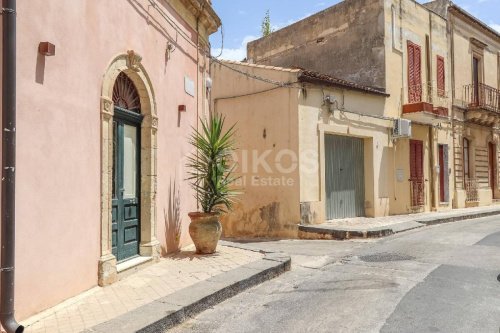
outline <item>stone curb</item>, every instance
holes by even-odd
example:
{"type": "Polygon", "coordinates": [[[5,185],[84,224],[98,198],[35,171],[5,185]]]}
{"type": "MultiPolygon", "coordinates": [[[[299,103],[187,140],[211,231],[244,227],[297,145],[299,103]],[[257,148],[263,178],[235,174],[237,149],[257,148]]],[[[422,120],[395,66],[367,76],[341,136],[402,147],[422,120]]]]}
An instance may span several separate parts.
{"type": "Polygon", "coordinates": [[[451,216],[448,216],[440,218],[423,218],[415,220],[416,222],[421,223],[425,225],[432,225],[446,223],[455,222],[469,219],[473,219],[491,216],[500,215],[500,209],[493,209],[495,210],[490,210],[479,212],[475,212],[467,214],[455,214],[451,216]]]}
{"type": "Polygon", "coordinates": [[[323,228],[318,226],[308,225],[299,225],[299,238],[302,239],[319,240],[317,239],[334,240],[363,239],[370,238],[379,238],[389,236],[394,234],[419,228],[427,226],[460,221],[498,215],[500,215],[500,209],[491,209],[486,211],[466,213],[458,213],[440,217],[419,218],[412,221],[402,222],[389,226],[385,226],[377,228],[369,228],[364,230],[360,229],[353,229],[351,230],[343,229],[323,228]]]}
{"type": "Polygon", "coordinates": [[[245,290],[278,276],[291,269],[291,258],[281,253],[266,253],[263,259],[245,265],[224,273],[215,276],[138,308],[106,322],[99,324],[83,332],[111,333],[116,332],[136,332],[145,333],[162,332],[173,327],[215,305],[245,290]]]}

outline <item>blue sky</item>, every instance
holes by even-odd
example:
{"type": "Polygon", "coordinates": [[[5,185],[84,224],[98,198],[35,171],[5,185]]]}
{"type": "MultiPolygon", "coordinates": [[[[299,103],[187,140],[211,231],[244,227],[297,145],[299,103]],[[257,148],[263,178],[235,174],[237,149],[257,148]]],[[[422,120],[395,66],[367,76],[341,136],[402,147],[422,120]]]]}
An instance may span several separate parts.
{"type": "MultiPolygon", "coordinates": [[[[213,6],[222,20],[224,32],[224,48],[221,58],[231,60],[242,60],[246,55],[246,44],[250,41],[259,38],[261,34],[261,23],[266,11],[270,10],[271,23],[274,29],[282,28],[297,21],[340,2],[339,0],[249,0],[213,0],[213,6]]],[[[495,29],[500,32],[500,0],[456,0],[455,3],[495,29]]],[[[211,36],[212,54],[216,56],[220,54],[221,42],[221,30],[211,36]]]]}

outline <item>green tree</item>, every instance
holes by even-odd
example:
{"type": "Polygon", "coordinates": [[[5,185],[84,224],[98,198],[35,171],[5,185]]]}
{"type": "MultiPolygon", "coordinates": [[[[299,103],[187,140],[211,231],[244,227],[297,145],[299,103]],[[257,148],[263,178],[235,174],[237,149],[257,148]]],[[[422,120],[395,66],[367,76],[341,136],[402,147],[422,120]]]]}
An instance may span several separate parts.
{"type": "Polygon", "coordinates": [[[267,10],[264,18],[261,25],[262,35],[263,37],[267,36],[273,32],[272,27],[271,29],[270,14],[269,10],[267,10]]]}

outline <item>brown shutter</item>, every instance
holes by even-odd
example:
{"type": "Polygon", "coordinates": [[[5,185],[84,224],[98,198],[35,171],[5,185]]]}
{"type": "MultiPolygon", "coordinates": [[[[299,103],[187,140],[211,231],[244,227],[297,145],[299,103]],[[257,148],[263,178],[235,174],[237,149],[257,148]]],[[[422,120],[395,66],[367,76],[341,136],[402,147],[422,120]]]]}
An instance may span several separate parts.
{"type": "Polygon", "coordinates": [[[440,56],[437,56],[437,90],[438,96],[444,96],[445,94],[445,73],[444,58],[440,56]]]}
{"type": "Polygon", "coordinates": [[[415,57],[414,62],[414,83],[416,90],[416,102],[418,102],[422,101],[422,89],[421,68],[421,50],[420,46],[414,44],[414,49],[415,47],[414,54],[415,57]]]}
{"type": "Polygon", "coordinates": [[[416,141],[416,156],[415,160],[416,166],[416,171],[417,169],[416,175],[418,179],[422,179],[424,178],[423,167],[423,142],[421,141],[416,141]]]}
{"type": "Polygon", "coordinates": [[[423,165],[423,142],[419,140],[410,140],[410,178],[415,180],[416,179],[420,180],[424,178],[423,165]]]}
{"type": "Polygon", "coordinates": [[[415,152],[415,142],[414,140],[410,140],[410,180],[411,178],[412,180],[416,178],[415,157],[416,153],[415,152]]]}
{"type": "Polygon", "coordinates": [[[413,103],[415,99],[414,96],[414,48],[412,43],[408,42],[407,48],[408,54],[408,101],[409,103],[413,103]]]}
{"type": "Polygon", "coordinates": [[[422,101],[422,91],[421,68],[421,47],[409,41],[407,46],[408,54],[408,86],[409,92],[408,103],[414,103],[422,101]]]}

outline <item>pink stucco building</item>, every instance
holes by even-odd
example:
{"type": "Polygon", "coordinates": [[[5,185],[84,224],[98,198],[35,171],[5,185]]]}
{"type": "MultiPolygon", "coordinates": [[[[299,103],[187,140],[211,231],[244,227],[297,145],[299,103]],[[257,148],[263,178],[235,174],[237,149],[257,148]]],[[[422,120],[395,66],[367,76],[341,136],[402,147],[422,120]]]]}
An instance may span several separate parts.
{"type": "Polygon", "coordinates": [[[185,180],[184,157],[192,151],[187,139],[192,126],[197,127],[197,117],[208,114],[209,89],[206,84],[209,73],[209,35],[219,29],[220,20],[212,8],[209,0],[126,0],[89,1],[85,0],[24,0],[17,3],[17,188],[16,315],[21,320],[96,285],[106,285],[114,282],[124,267],[156,258],[190,243],[187,212],[196,210],[196,203],[185,180]],[[41,42],[49,42],[55,46],[55,55],[44,55],[38,51],[41,42]]]}

